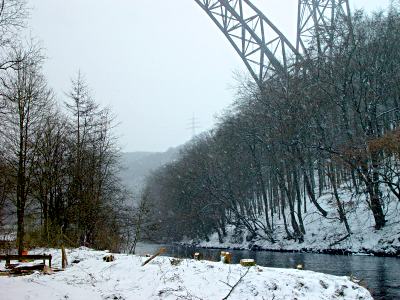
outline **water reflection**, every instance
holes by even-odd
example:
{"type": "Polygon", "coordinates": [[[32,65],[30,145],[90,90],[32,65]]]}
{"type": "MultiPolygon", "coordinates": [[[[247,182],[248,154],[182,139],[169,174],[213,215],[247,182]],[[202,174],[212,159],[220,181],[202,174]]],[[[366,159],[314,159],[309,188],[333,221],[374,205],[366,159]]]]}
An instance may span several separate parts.
{"type": "MultiPolygon", "coordinates": [[[[399,275],[400,265],[400,259],[396,258],[361,256],[340,256],[320,254],[300,253],[282,253],[262,251],[234,250],[230,250],[233,254],[233,263],[237,263],[243,258],[254,258],[258,265],[269,267],[284,268],[295,268],[298,264],[302,264],[305,270],[310,270],[340,276],[348,276],[352,275],[363,280],[363,285],[369,289],[375,299],[400,299],[400,279],[399,275]]],[[[194,252],[201,252],[205,259],[218,261],[221,250],[215,249],[207,249],[192,247],[186,247],[175,245],[166,245],[148,244],[140,243],[137,248],[136,253],[142,255],[149,253],[154,253],[162,246],[167,248],[167,253],[164,255],[185,258],[192,257],[194,252]]]]}

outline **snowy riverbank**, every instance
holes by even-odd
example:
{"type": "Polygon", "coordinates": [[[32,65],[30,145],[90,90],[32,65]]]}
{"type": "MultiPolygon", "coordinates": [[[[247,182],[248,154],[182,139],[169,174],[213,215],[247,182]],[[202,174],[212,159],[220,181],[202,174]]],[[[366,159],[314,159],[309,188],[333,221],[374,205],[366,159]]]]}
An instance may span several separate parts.
{"type": "Polygon", "coordinates": [[[184,240],[183,244],[207,248],[252,250],[266,250],[286,252],[306,252],[340,254],[368,254],[380,256],[389,256],[400,257],[400,203],[394,200],[385,207],[386,226],[378,231],[374,229],[374,219],[362,195],[359,199],[342,189],[340,195],[345,204],[349,225],[353,234],[348,235],[344,225],[338,221],[339,217],[332,195],[328,193],[319,198],[318,202],[328,213],[328,219],[319,214],[314,206],[310,205],[307,212],[303,215],[306,232],[303,243],[286,239],[286,234],[282,220],[276,218],[274,222],[274,244],[260,237],[249,239],[250,233],[244,228],[239,230],[233,226],[228,226],[226,230],[227,236],[220,242],[217,233],[212,234],[207,241],[184,240]]]}
{"type": "MultiPolygon", "coordinates": [[[[81,261],[72,265],[64,271],[45,276],[39,273],[23,277],[0,277],[0,299],[19,300],[24,299],[88,299],[92,300],[101,299],[140,299],[222,299],[227,296],[231,289],[248,270],[240,265],[225,265],[219,262],[185,260],[173,261],[168,257],[159,257],[142,268],[141,264],[147,258],[138,256],[115,254],[116,261],[107,263],[102,259],[106,252],[82,248],[67,251],[69,261],[81,261]]],[[[368,291],[352,282],[346,277],[339,277],[308,271],[268,268],[256,266],[251,268],[238,284],[231,294],[229,299],[354,299],[373,299],[368,291]]],[[[53,266],[59,266],[61,260],[60,251],[51,250],[46,252],[53,255],[53,266]]],[[[3,261],[0,268],[4,267],[3,261]]]]}

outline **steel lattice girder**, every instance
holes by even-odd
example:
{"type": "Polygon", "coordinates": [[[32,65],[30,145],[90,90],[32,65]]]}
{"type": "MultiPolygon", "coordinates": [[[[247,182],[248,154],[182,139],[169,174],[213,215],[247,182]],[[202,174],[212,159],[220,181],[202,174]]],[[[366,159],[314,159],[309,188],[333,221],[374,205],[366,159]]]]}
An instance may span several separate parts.
{"type": "Polygon", "coordinates": [[[309,57],[310,55],[308,45],[313,39],[317,47],[317,52],[319,56],[323,55],[333,47],[334,40],[336,31],[338,26],[343,24],[347,27],[350,34],[352,30],[351,25],[349,1],[347,0],[299,0],[298,9],[298,15],[297,38],[296,49],[304,55],[309,57]]]}
{"type": "Polygon", "coordinates": [[[248,0],[195,0],[203,9],[224,34],[242,59],[252,76],[260,87],[269,76],[277,74],[285,77],[294,67],[295,62],[301,57],[299,53],[296,49],[289,41],[267,17],[248,0]]]}
{"type": "Polygon", "coordinates": [[[317,46],[317,55],[322,56],[332,49],[337,27],[343,25],[347,26],[349,34],[352,35],[352,28],[350,16],[349,0],[298,0],[298,8],[297,35],[296,48],[290,42],[268,18],[248,0],[195,0],[203,9],[224,34],[241,58],[260,88],[269,76],[277,75],[285,77],[294,69],[295,63],[305,58],[311,58],[316,56],[308,46],[313,40],[317,46]]]}

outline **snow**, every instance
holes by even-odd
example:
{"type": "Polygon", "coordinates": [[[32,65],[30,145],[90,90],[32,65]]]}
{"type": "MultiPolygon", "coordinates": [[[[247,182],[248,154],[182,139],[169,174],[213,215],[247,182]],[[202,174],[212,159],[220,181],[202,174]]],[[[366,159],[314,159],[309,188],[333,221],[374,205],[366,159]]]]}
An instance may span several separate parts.
{"type": "Polygon", "coordinates": [[[9,241],[7,242],[15,241],[16,239],[16,233],[2,233],[4,234],[0,234],[0,241],[6,242],[9,241]]]}
{"type": "MultiPolygon", "coordinates": [[[[102,258],[109,253],[105,251],[96,251],[85,248],[67,250],[69,263],[79,259],[79,263],[71,264],[66,270],[49,275],[44,275],[38,272],[28,276],[20,277],[0,277],[0,299],[18,300],[35,299],[69,299],[73,300],[122,299],[223,299],[242,276],[245,275],[230,295],[229,299],[339,299],[373,299],[367,290],[351,281],[346,277],[339,277],[308,271],[259,267],[251,267],[246,275],[247,268],[239,265],[228,265],[218,262],[173,259],[168,257],[158,257],[145,266],[141,266],[147,257],[119,254],[114,254],[116,260],[112,262],[104,262],[102,258]]],[[[45,253],[53,255],[53,266],[57,267],[61,265],[61,250],[39,250],[35,253],[45,253]]],[[[3,261],[0,268],[4,268],[3,261]]]]}
{"type": "MultiPolygon", "coordinates": [[[[221,244],[219,241],[217,233],[211,235],[208,242],[204,241],[186,240],[182,244],[194,244],[200,247],[210,248],[239,249],[249,249],[256,245],[258,249],[270,250],[303,251],[321,252],[325,250],[342,250],[351,252],[357,254],[370,254],[372,253],[396,256],[400,256],[400,202],[393,198],[385,204],[385,208],[387,224],[384,228],[378,231],[374,229],[374,219],[372,214],[363,195],[356,196],[342,188],[339,192],[340,198],[344,202],[347,216],[352,235],[348,238],[339,243],[335,244],[339,240],[347,235],[344,224],[339,222],[339,218],[335,202],[331,193],[327,192],[318,199],[318,203],[328,212],[328,218],[324,218],[316,209],[312,203],[308,203],[308,209],[307,213],[303,213],[303,217],[306,233],[303,243],[299,243],[293,240],[287,240],[282,219],[280,221],[275,215],[274,226],[274,237],[277,243],[272,243],[266,240],[259,238],[248,242],[245,237],[249,234],[244,228],[239,236],[234,226],[227,226],[227,236],[221,244]]],[[[260,216],[259,220],[265,220],[265,216],[260,216]]],[[[289,215],[286,220],[290,220],[289,215]]]]}

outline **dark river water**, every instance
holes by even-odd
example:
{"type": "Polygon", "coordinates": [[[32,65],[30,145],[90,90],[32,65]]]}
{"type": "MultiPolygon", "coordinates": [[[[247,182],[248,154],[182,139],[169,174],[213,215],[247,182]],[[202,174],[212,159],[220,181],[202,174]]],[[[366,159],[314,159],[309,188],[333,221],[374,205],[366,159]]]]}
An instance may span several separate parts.
{"type": "MultiPolygon", "coordinates": [[[[263,251],[235,250],[229,250],[233,255],[233,263],[237,263],[243,258],[250,258],[255,259],[256,263],[261,266],[279,268],[295,268],[298,264],[302,264],[305,270],[310,270],[340,276],[348,276],[352,275],[359,279],[363,279],[363,285],[369,289],[375,299],[400,299],[400,259],[387,257],[359,256],[345,256],[321,254],[301,253],[283,253],[263,251]]],[[[140,255],[150,253],[154,253],[161,247],[167,247],[167,252],[163,255],[184,258],[191,258],[194,252],[201,252],[205,259],[215,260],[219,260],[221,250],[215,249],[209,249],[171,245],[163,245],[140,243],[135,252],[140,255]]]]}

